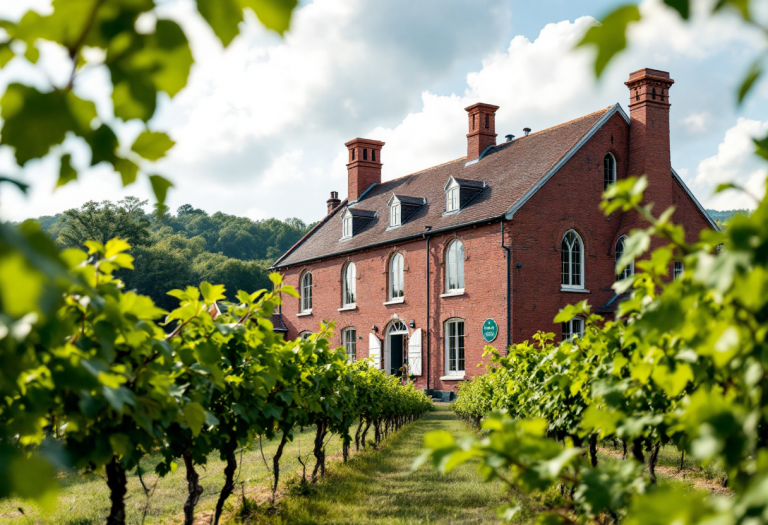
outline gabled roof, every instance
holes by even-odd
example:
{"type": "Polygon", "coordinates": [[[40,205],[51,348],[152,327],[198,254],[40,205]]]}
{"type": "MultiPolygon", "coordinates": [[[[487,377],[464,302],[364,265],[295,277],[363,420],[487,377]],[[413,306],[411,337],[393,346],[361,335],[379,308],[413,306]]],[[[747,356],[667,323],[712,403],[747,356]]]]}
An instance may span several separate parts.
{"type": "Polygon", "coordinates": [[[526,201],[617,112],[629,123],[629,117],[616,105],[551,128],[534,133],[488,148],[477,162],[466,164],[465,157],[406,176],[375,185],[348,207],[376,211],[376,217],[370,220],[364,229],[342,242],[340,221],[330,220],[344,211],[345,206],[340,206],[325,218],[277,261],[273,267],[279,268],[386,244],[390,244],[422,236],[426,226],[432,227],[431,232],[449,231],[472,224],[508,218],[526,201]],[[384,218],[388,217],[388,203],[393,195],[421,195],[427,202],[400,227],[388,230],[384,218]],[[465,185],[484,189],[457,213],[445,214],[445,185],[451,177],[465,185]]]}

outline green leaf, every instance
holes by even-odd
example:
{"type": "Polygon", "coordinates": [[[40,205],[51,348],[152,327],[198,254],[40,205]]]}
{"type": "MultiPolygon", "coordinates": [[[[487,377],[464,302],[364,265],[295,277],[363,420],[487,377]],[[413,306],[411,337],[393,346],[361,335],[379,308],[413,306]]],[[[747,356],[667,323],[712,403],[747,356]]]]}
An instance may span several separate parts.
{"type": "Polygon", "coordinates": [[[0,68],[2,68],[11,60],[16,57],[10,46],[9,42],[5,42],[0,44],[0,68]]]}
{"type": "Polygon", "coordinates": [[[766,160],[768,160],[768,135],[761,139],[754,139],[756,147],[756,154],[760,156],[766,160]]]}
{"type": "Polygon", "coordinates": [[[32,64],[36,64],[39,59],[40,53],[35,44],[33,43],[28,43],[24,55],[27,60],[32,64]]]}
{"type": "Polygon", "coordinates": [[[128,455],[132,451],[132,447],[129,436],[123,434],[117,433],[119,434],[113,434],[109,436],[109,441],[113,452],[118,456],[124,456],[128,455]]]}
{"type": "MultiPolygon", "coordinates": [[[[135,404],[135,398],[132,392],[123,386],[116,388],[111,388],[107,386],[103,386],[102,391],[105,398],[109,403],[118,413],[122,413],[124,405],[128,404],[132,406],[135,404]]],[[[101,374],[99,374],[99,378],[101,379],[101,374]]]]}
{"type": "Polygon", "coordinates": [[[61,164],[59,178],[56,185],[57,188],[62,186],[72,181],[77,179],[77,171],[72,167],[71,162],[71,154],[64,154],[61,159],[61,164]]]}
{"type": "Polygon", "coordinates": [[[42,274],[27,265],[25,260],[21,253],[14,251],[7,256],[0,258],[0,303],[2,307],[2,311],[13,317],[20,317],[30,312],[37,311],[38,301],[43,290],[44,278],[42,274]]]}
{"type": "Polygon", "coordinates": [[[612,58],[626,47],[626,30],[628,25],[633,22],[637,22],[642,18],[636,5],[631,4],[619,7],[607,15],[600,24],[594,26],[589,29],[582,40],[576,46],[595,46],[597,50],[594,67],[596,77],[600,77],[606,67],[612,58]]]}
{"type": "Polygon", "coordinates": [[[0,115],[4,121],[1,133],[0,144],[14,147],[17,161],[21,166],[32,159],[45,156],[52,146],[59,144],[63,141],[67,132],[72,132],[84,138],[91,133],[90,123],[96,116],[95,105],[91,102],[80,99],[71,92],[54,91],[42,93],[31,87],[20,84],[10,84],[0,102],[0,115]]]}
{"type": "Polygon", "coordinates": [[[684,20],[688,20],[690,15],[690,9],[689,0],[664,0],[665,4],[670,7],[677,11],[684,20]]]}
{"type": "Polygon", "coordinates": [[[154,132],[146,130],[139,135],[131,147],[132,151],[138,154],[144,158],[152,161],[156,161],[165,156],[166,152],[176,143],[165,133],[161,132],[154,132]]]}
{"type": "Polygon", "coordinates": [[[149,177],[152,187],[154,193],[159,204],[164,204],[167,194],[168,189],[174,185],[169,181],[163,177],[158,175],[153,175],[149,177]]]}
{"type": "Polygon", "coordinates": [[[183,412],[187,423],[194,436],[197,437],[200,433],[203,427],[203,425],[206,419],[206,411],[198,402],[191,402],[184,405],[183,412]]]}
{"type": "Polygon", "coordinates": [[[760,58],[751,64],[740,84],[737,93],[737,101],[740,106],[755,84],[758,79],[762,76],[763,72],[761,61],[760,58]]]}
{"type": "Polygon", "coordinates": [[[212,285],[208,282],[204,282],[200,284],[200,288],[204,301],[209,304],[222,300],[226,298],[224,285],[212,285]]]}
{"type": "Polygon", "coordinates": [[[14,458],[10,465],[9,472],[11,484],[15,493],[22,498],[34,499],[40,502],[44,508],[49,508],[55,503],[59,486],[55,479],[55,471],[49,462],[38,456],[25,457],[20,456],[14,458]]]}
{"type": "Polygon", "coordinates": [[[197,0],[197,4],[198,10],[211,27],[216,35],[225,47],[229,45],[234,38],[239,32],[239,24],[243,19],[242,7],[237,0],[197,0]]]}
{"type": "Polygon", "coordinates": [[[289,28],[293,11],[298,4],[298,0],[239,0],[243,8],[248,7],[253,10],[262,24],[269,29],[274,30],[282,36],[289,28]]]}

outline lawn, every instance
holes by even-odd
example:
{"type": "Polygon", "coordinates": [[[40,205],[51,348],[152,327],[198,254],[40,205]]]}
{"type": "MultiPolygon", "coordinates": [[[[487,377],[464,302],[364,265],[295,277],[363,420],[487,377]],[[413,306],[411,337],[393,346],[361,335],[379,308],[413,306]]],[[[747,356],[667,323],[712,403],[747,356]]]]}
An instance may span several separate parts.
{"type": "Polygon", "coordinates": [[[346,464],[337,463],[330,468],[326,479],[308,496],[288,496],[284,498],[278,515],[255,515],[248,522],[263,524],[424,524],[493,523],[498,522],[493,510],[503,503],[503,487],[498,483],[483,483],[478,473],[476,463],[462,465],[447,475],[440,475],[428,465],[411,474],[410,469],[415,457],[421,452],[424,433],[435,430],[446,430],[458,437],[466,436],[469,431],[447,406],[438,406],[437,410],[405,428],[388,440],[381,450],[359,454],[346,464]]]}

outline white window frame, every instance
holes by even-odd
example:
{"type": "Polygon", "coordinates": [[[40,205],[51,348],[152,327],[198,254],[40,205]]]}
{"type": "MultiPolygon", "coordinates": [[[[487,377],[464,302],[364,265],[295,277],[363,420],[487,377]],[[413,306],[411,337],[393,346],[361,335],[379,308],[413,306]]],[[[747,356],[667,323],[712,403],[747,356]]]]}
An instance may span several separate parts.
{"type": "Polygon", "coordinates": [[[357,336],[356,329],[352,327],[342,330],[342,346],[344,347],[348,362],[353,362],[357,361],[356,354],[357,336]]]}
{"type": "Polygon", "coordinates": [[[685,271],[685,267],[684,262],[680,261],[675,261],[673,264],[673,280],[677,280],[683,276],[685,271]]]}
{"type": "Polygon", "coordinates": [[[390,258],[389,269],[389,293],[388,298],[391,301],[404,296],[404,257],[401,252],[397,252],[390,258]]]}
{"type": "Polygon", "coordinates": [[[356,266],[354,262],[348,262],[344,268],[343,274],[342,307],[352,307],[356,305],[356,266]]]}
{"type": "Polygon", "coordinates": [[[401,205],[399,201],[394,201],[390,207],[390,227],[396,227],[401,226],[402,222],[402,210],[401,205]]]}
{"type": "Polygon", "coordinates": [[[604,158],[604,191],[612,184],[616,183],[617,179],[617,163],[615,157],[612,153],[608,152],[604,158]],[[608,166],[606,166],[606,162],[609,158],[612,164],[610,174],[608,171],[608,166]]]}
{"type": "MultiPolygon", "coordinates": [[[[633,275],[635,271],[635,262],[633,259],[622,271],[616,274],[616,281],[622,280],[633,275]]],[[[616,244],[615,251],[615,262],[617,264],[623,253],[625,248],[625,244],[627,237],[626,235],[622,235],[618,240],[616,244]]]]}
{"type": "Polygon", "coordinates": [[[300,282],[300,309],[301,313],[308,313],[312,311],[313,279],[311,272],[307,270],[301,275],[300,282]]]}
{"type": "Polygon", "coordinates": [[[353,218],[351,213],[348,210],[344,215],[342,221],[342,238],[346,239],[347,238],[351,238],[353,235],[353,218]]]}
{"type": "Polygon", "coordinates": [[[570,290],[581,290],[585,289],[585,269],[584,265],[585,259],[585,252],[583,240],[576,230],[570,229],[564,235],[561,241],[561,289],[570,290]],[[580,282],[574,285],[574,273],[573,269],[574,257],[574,246],[578,243],[579,247],[579,255],[578,259],[579,269],[579,278],[580,282]],[[563,256],[565,252],[563,249],[563,244],[568,244],[568,280],[565,279],[563,256]],[[567,241],[569,234],[573,234],[575,238],[576,242],[567,241]]]}
{"type": "Polygon", "coordinates": [[[575,317],[567,322],[562,323],[562,341],[572,341],[575,337],[582,338],[584,334],[584,330],[585,326],[584,319],[580,317],[575,317]]]}
{"type": "Polygon", "coordinates": [[[446,193],[446,213],[449,213],[459,211],[460,207],[460,188],[458,184],[454,180],[453,183],[447,188],[446,193]]]}
{"type": "Polygon", "coordinates": [[[464,376],[466,367],[466,338],[465,323],[464,319],[458,318],[451,318],[444,323],[445,372],[445,376],[464,376]],[[451,332],[453,327],[453,334],[451,332]],[[451,352],[455,349],[455,352],[451,352]]]}
{"type": "Polygon", "coordinates": [[[446,270],[445,279],[445,293],[449,294],[452,293],[458,294],[464,292],[464,248],[463,243],[459,240],[455,239],[450,244],[446,252],[446,259],[445,266],[446,270]]]}

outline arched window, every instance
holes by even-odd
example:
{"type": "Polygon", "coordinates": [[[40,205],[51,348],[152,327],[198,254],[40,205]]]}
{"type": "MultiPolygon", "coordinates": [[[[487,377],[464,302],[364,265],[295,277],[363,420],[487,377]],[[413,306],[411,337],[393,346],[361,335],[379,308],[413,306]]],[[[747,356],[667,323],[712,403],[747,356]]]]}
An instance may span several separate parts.
{"type": "Polygon", "coordinates": [[[618,266],[618,262],[622,256],[624,251],[625,246],[626,236],[621,236],[617,242],[615,250],[615,260],[617,264],[616,270],[617,274],[617,280],[621,280],[630,276],[634,274],[634,260],[624,267],[622,271],[619,271],[618,266]]]}
{"type": "Polygon", "coordinates": [[[389,299],[392,300],[404,296],[404,258],[402,254],[396,252],[390,260],[389,279],[389,299]]]}
{"type": "Polygon", "coordinates": [[[584,319],[576,317],[569,321],[562,323],[562,337],[563,341],[567,341],[571,340],[575,337],[579,338],[583,337],[584,331],[584,319]]]}
{"type": "Polygon", "coordinates": [[[344,268],[343,277],[343,307],[355,306],[356,302],[356,266],[353,262],[349,262],[344,268]]]}
{"type": "Polygon", "coordinates": [[[617,179],[616,174],[616,162],[615,158],[611,153],[607,153],[604,158],[604,190],[608,188],[611,184],[615,183],[617,179]]]}
{"type": "Polygon", "coordinates": [[[562,288],[575,289],[584,289],[584,252],[582,240],[574,230],[569,230],[563,238],[561,249],[562,275],[561,284],[562,288]]]}
{"type": "Polygon", "coordinates": [[[464,342],[465,336],[464,323],[464,319],[451,319],[445,322],[445,356],[446,360],[445,367],[446,375],[463,375],[465,370],[465,347],[464,342]]]}
{"type": "Polygon", "coordinates": [[[304,341],[308,340],[309,338],[312,334],[310,331],[306,330],[300,333],[299,334],[299,338],[304,341]]]}
{"type": "Polygon", "coordinates": [[[302,312],[311,312],[312,308],[312,294],[313,280],[311,272],[307,271],[302,276],[300,282],[300,303],[302,312]]]}
{"type": "Polygon", "coordinates": [[[450,245],[446,254],[446,293],[457,291],[463,291],[464,287],[464,250],[463,243],[458,240],[454,240],[450,245]]]}
{"type": "Polygon", "coordinates": [[[348,362],[356,362],[356,348],[357,336],[355,328],[347,328],[342,331],[342,338],[343,346],[345,350],[347,357],[348,362]]]}

